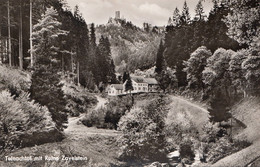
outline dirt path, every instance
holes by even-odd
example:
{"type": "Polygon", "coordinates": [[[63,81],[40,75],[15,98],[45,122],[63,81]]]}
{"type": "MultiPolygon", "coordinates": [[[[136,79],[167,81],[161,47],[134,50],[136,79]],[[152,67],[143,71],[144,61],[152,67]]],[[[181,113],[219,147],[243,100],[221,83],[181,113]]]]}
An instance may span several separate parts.
{"type": "Polygon", "coordinates": [[[107,104],[107,99],[101,97],[97,95],[95,95],[98,101],[98,102],[95,108],[94,109],[96,110],[104,106],[105,104],[106,102],[107,104]]]}
{"type": "MultiPolygon", "coordinates": [[[[120,133],[118,131],[114,130],[102,129],[98,129],[94,127],[89,128],[89,127],[84,126],[80,121],[85,115],[86,114],[82,114],[78,117],[70,117],[68,120],[68,126],[64,131],[66,135],[68,138],[79,139],[83,139],[87,137],[95,135],[108,136],[118,136],[120,133]]],[[[99,109],[99,108],[104,106],[107,101],[107,99],[101,97],[97,95],[96,95],[98,102],[94,109],[95,110],[99,109]]]]}

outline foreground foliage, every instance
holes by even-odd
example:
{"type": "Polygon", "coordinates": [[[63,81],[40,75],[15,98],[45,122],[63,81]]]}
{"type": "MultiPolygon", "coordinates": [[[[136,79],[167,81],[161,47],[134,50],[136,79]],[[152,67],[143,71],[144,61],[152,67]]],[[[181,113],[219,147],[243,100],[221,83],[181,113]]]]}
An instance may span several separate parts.
{"type": "MultiPolygon", "coordinates": [[[[48,142],[48,140],[41,139],[37,138],[37,134],[44,133],[49,131],[55,130],[55,124],[52,120],[50,113],[47,107],[40,105],[29,99],[29,93],[23,93],[18,97],[12,96],[10,92],[5,90],[0,93],[0,136],[0,145],[1,149],[7,148],[11,148],[29,146],[43,142],[48,142]]],[[[53,135],[53,140],[55,140],[54,137],[53,135]]]]}
{"type": "Polygon", "coordinates": [[[163,130],[165,126],[165,122],[164,122],[166,110],[164,107],[165,102],[161,97],[150,102],[146,107],[140,108],[135,108],[133,109],[120,119],[119,124],[118,122],[119,129],[124,134],[122,139],[120,142],[123,149],[122,158],[130,159],[147,160],[165,160],[165,151],[166,139],[163,130]]]}

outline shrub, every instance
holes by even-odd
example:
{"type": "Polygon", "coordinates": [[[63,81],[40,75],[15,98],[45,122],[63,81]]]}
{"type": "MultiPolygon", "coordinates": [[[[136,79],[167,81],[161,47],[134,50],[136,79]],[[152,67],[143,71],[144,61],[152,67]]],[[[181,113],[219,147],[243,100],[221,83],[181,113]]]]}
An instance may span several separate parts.
{"type": "Polygon", "coordinates": [[[164,118],[165,120],[164,109],[164,102],[160,99],[156,99],[150,103],[147,107],[139,108],[135,108],[133,109],[121,118],[119,124],[118,123],[119,128],[123,133],[123,137],[121,142],[123,150],[122,158],[131,159],[138,159],[144,160],[149,159],[154,161],[157,160],[164,160],[166,156],[165,155],[165,150],[164,150],[166,142],[165,136],[163,132],[165,125],[164,118]]]}
{"type": "Polygon", "coordinates": [[[97,103],[97,101],[96,97],[90,94],[87,90],[80,86],[75,85],[74,83],[69,81],[65,76],[61,81],[60,84],[62,84],[62,90],[65,96],[66,104],[66,108],[72,117],[73,116],[79,116],[80,113],[85,113],[89,110],[87,109],[97,103]]]}
{"type": "MultiPolygon", "coordinates": [[[[55,125],[51,118],[50,112],[48,111],[47,107],[41,106],[33,101],[29,100],[29,93],[22,93],[18,98],[14,99],[10,92],[5,90],[0,93],[0,141],[2,149],[5,148],[24,147],[22,146],[32,145],[39,142],[34,138],[34,134],[43,132],[56,130],[55,125]],[[29,139],[25,137],[26,136],[30,136],[29,139]]],[[[47,142],[49,141],[44,141],[47,142]]]]}
{"type": "Polygon", "coordinates": [[[106,106],[97,110],[93,110],[88,112],[85,117],[82,121],[83,124],[89,127],[95,126],[99,128],[117,129],[118,127],[118,123],[120,119],[126,112],[130,110],[132,104],[131,103],[130,97],[126,96],[127,97],[118,97],[110,99],[110,100],[106,105],[106,106]]]}
{"type": "Polygon", "coordinates": [[[83,118],[82,122],[85,126],[89,127],[96,126],[98,128],[103,128],[107,127],[105,125],[105,120],[106,110],[103,108],[101,108],[97,110],[93,110],[87,113],[85,117],[83,118]]]}
{"type": "Polygon", "coordinates": [[[203,148],[201,148],[203,153],[207,158],[206,157],[207,162],[214,163],[221,159],[242,149],[249,146],[250,144],[249,142],[245,141],[237,141],[239,140],[232,141],[232,139],[228,136],[222,133],[226,130],[222,127],[219,127],[218,124],[207,123],[204,127],[203,129],[203,133],[201,137],[201,141],[203,142],[203,148]]]}
{"type": "Polygon", "coordinates": [[[23,91],[28,91],[30,88],[31,83],[30,79],[31,77],[28,73],[15,69],[9,68],[11,67],[6,67],[2,65],[0,65],[0,84],[3,84],[3,88],[1,89],[9,89],[13,95],[14,94],[18,95],[23,91]]]}
{"type": "Polygon", "coordinates": [[[209,122],[203,126],[203,132],[200,138],[201,141],[204,142],[208,143],[211,142],[215,142],[216,139],[219,131],[220,131],[220,129],[218,125],[219,124],[213,124],[209,122]]]}
{"type": "Polygon", "coordinates": [[[186,159],[185,162],[185,164],[192,164],[193,160],[194,162],[194,156],[195,158],[193,143],[189,140],[184,140],[180,145],[180,156],[182,159],[186,159]]]}
{"type": "Polygon", "coordinates": [[[105,122],[107,124],[112,124],[114,129],[117,129],[118,127],[118,123],[121,117],[128,111],[129,111],[132,105],[131,97],[130,96],[127,96],[123,97],[118,97],[110,100],[109,102],[106,106],[105,111],[106,109],[105,122]]]}

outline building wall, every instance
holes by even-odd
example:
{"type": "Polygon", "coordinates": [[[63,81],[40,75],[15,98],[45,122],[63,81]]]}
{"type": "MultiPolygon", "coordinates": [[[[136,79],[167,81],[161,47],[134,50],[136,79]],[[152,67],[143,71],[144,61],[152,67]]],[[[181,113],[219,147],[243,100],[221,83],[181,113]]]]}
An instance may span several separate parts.
{"type": "Polygon", "coordinates": [[[158,90],[159,86],[154,84],[155,85],[149,85],[148,88],[148,92],[158,92],[158,90]]]}
{"type": "Polygon", "coordinates": [[[136,83],[133,79],[132,82],[134,90],[131,92],[133,93],[148,92],[148,84],[146,83],[136,83]]]}
{"type": "Polygon", "coordinates": [[[124,92],[123,90],[118,90],[113,87],[110,87],[108,90],[108,95],[113,96],[121,95],[125,93],[124,92]]]}

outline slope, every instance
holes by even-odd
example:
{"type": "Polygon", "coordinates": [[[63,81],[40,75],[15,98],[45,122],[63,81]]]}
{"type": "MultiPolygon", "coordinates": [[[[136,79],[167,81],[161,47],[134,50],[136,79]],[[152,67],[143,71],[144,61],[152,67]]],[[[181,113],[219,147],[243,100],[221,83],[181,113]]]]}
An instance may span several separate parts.
{"type": "Polygon", "coordinates": [[[242,122],[246,125],[246,128],[242,130],[237,134],[234,137],[241,140],[245,140],[249,141],[253,143],[251,146],[244,149],[236,153],[222,159],[213,165],[217,167],[222,166],[246,166],[252,163],[256,166],[259,166],[260,150],[260,135],[259,131],[260,127],[260,120],[259,122],[260,114],[260,98],[252,97],[251,98],[247,98],[243,100],[231,110],[234,117],[242,122]],[[258,163],[259,164],[254,164],[254,162],[258,163]]]}
{"type": "Polygon", "coordinates": [[[137,27],[130,23],[128,24],[123,24],[119,25],[117,24],[113,24],[101,25],[96,28],[96,35],[98,40],[101,36],[101,35],[109,37],[110,42],[111,44],[111,48],[112,56],[114,60],[116,67],[116,71],[121,73],[127,68],[132,71],[139,69],[143,69],[152,67],[155,63],[157,50],[158,50],[160,40],[163,35],[161,34],[150,32],[146,32],[137,27]]]}
{"type": "Polygon", "coordinates": [[[177,121],[180,125],[185,124],[182,126],[186,126],[188,128],[189,126],[193,126],[196,127],[199,132],[201,132],[204,125],[209,121],[208,116],[208,111],[205,109],[180,97],[174,96],[170,96],[170,97],[172,101],[170,105],[169,104],[169,109],[170,109],[167,117],[166,124],[170,124],[173,120],[177,121]],[[188,123],[188,124],[186,123],[187,121],[188,123]]]}

